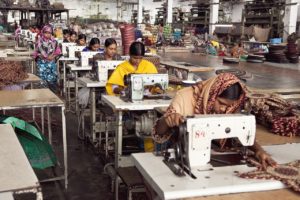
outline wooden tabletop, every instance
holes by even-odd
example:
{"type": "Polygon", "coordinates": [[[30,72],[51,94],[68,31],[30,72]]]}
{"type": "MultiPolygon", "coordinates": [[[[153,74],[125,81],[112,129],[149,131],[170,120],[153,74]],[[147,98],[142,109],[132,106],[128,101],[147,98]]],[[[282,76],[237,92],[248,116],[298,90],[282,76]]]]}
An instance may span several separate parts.
{"type": "Polygon", "coordinates": [[[0,110],[10,109],[23,108],[33,107],[60,106],[64,106],[64,102],[54,94],[51,90],[47,89],[34,89],[30,90],[7,91],[4,90],[0,91],[0,110]]]}
{"type": "Polygon", "coordinates": [[[0,166],[0,192],[14,191],[19,190],[36,188],[40,186],[37,178],[29,162],[19,141],[14,131],[14,130],[10,124],[1,124],[0,127],[0,161],[1,159],[0,166]]]}
{"type": "Polygon", "coordinates": [[[19,82],[20,83],[29,83],[40,82],[43,80],[34,74],[30,73],[28,73],[28,78],[25,79],[19,82]]]}
{"type": "MultiPolygon", "coordinates": [[[[209,72],[214,70],[214,68],[213,67],[197,66],[187,66],[183,65],[186,64],[181,62],[165,61],[162,61],[160,62],[163,66],[164,65],[167,67],[171,67],[185,70],[189,72],[209,72]]],[[[185,63],[187,64],[189,64],[189,63],[185,63]]]]}

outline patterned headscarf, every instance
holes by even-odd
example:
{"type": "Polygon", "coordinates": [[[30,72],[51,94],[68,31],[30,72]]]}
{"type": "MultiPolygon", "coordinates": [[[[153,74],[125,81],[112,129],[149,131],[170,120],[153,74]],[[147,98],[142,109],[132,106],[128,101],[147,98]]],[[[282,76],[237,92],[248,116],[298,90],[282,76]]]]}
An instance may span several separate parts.
{"type": "Polygon", "coordinates": [[[54,53],[57,47],[57,42],[53,36],[51,36],[51,38],[50,39],[45,37],[44,34],[45,32],[49,32],[52,34],[53,32],[53,30],[51,26],[49,25],[45,25],[42,30],[41,32],[41,36],[38,41],[37,44],[36,48],[35,57],[40,56],[38,57],[46,58],[50,55],[54,53]]]}
{"type": "Polygon", "coordinates": [[[228,73],[222,73],[222,74],[199,83],[197,85],[193,86],[194,92],[193,96],[194,96],[196,104],[195,109],[195,114],[212,114],[214,111],[214,105],[218,96],[222,94],[223,90],[224,91],[236,83],[239,83],[243,91],[238,100],[232,105],[226,109],[226,113],[234,113],[241,105],[244,101],[245,99],[245,95],[246,91],[245,87],[235,75],[228,73]]]}

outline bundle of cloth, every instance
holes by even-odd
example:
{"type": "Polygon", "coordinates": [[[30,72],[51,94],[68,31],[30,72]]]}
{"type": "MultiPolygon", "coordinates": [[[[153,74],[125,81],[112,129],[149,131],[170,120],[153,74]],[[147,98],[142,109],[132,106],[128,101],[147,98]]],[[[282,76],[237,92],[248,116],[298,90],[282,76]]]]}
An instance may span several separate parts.
{"type": "Polygon", "coordinates": [[[0,88],[15,84],[27,78],[28,78],[28,73],[27,75],[26,71],[22,65],[21,62],[15,61],[8,61],[1,59],[0,60],[0,88]]]}
{"type": "Polygon", "coordinates": [[[270,131],[274,133],[282,136],[286,136],[290,137],[300,135],[300,111],[299,107],[296,103],[290,102],[282,98],[276,94],[268,94],[252,93],[248,93],[248,100],[246,104],[246,109],[252,112],[256,116],[257,122],[265,126],[270,129],[270,131]]]}

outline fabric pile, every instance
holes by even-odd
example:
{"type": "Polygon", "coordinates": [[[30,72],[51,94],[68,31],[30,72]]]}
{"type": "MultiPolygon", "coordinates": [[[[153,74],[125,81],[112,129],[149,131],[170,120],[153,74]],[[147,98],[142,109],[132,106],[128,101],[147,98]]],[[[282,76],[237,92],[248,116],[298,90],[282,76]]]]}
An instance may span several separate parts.
{"type": "Polygon", "coordinates": [[[291,188],[295,191],[300,192],[300,173],[299,175],[300,169],[300,160],[298,160],[286,164],[275,166],[277,167],[268,167],[266,171],[258,170],[253,171],[240,174],[238,176],[242,178],[253,179],[264,179],[268,180],[272,179],[274,180],[278,180],[284,183],[287,187],[291,188]]]}
{"type": "Polygon", "coordinates": [[[13,61],[9,61],[1,60],[0,58],[0,88],[17,83],[27,78],[28,78],[28,76],[25,69],[24,68],[21,64],[21,62],[13,61]]]}
{"type": "Polygon", "coordinates": [[[292,33],[292,34],[288,36],[287,41],[288,42],[287,46],[287,50],[286,55],[288,59],[291,63],[298,63],[299,61],[299,57],[297,47],[296,40],[297,42],[297,37],[296,33],[292,33]]]}
{"type": "Polygon", "coordinates": [[[285,45],[270,45],[269,49],[269,53],[266,56],[267,61],[279,63],[288,63],[289,61],[286,57],[284,50],[285,52],[285,45]]]}
{"type": "Polygon", "coordinates": [[[129,24],[124,24],[126,25],[121,25],[120,27],[122,38],[123,49],[123,53],[124,55],[128,55],[129,54],[129,50],[131,43],[135,41],[135,31],[134,33],[135,27],[133,25],[129,24]]]}
{"type": "Polygon", "coordinates": [[[288,102],[275,94],[270,94],[248,93],[248,100],[245,106],[245,108],[256,116],[257,122],[265,126],[270,129],[270,131],[278,135],[291,137],[300,135],[300,117],[298,105],[288,102]]]}

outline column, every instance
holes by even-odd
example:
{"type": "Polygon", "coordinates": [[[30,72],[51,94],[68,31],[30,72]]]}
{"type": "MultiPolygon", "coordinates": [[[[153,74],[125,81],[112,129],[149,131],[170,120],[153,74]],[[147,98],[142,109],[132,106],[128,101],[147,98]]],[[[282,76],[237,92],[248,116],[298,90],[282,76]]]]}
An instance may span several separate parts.
{"type": "Polygon", "coordinates": [[[143,17],[143,0],[138,0],[138,10],[137,23],[140,24],[142,23],[143,17]]]}
{"type": "Polygon", "coordinates": [[[219,5],[219,0],[210,0],[210,20],[209,25],[210,23],[209,28],[209,34],[212,35],[215,29],[215,23],[219,22],[218,21],[218,17],[219,5]]]}
{"type": "Polygon", "coordinates": [[[286,4],[290,4],[292,5],[288,5],[285,7],[284,24],[284,30],[283,39],[285,42],[287,38],[291,33],[296,32],[297,15],[298,9],[298,5],[297,1],[299,0],[286,0],[286,4]],[[295,2],[295,5],[292,4],[294,4],[295,2]]]}
{"type": "Polygon", "coordinates": [[[167,24],[171,24],[173,19],[173,0],[167,0],[167,24]]]}

